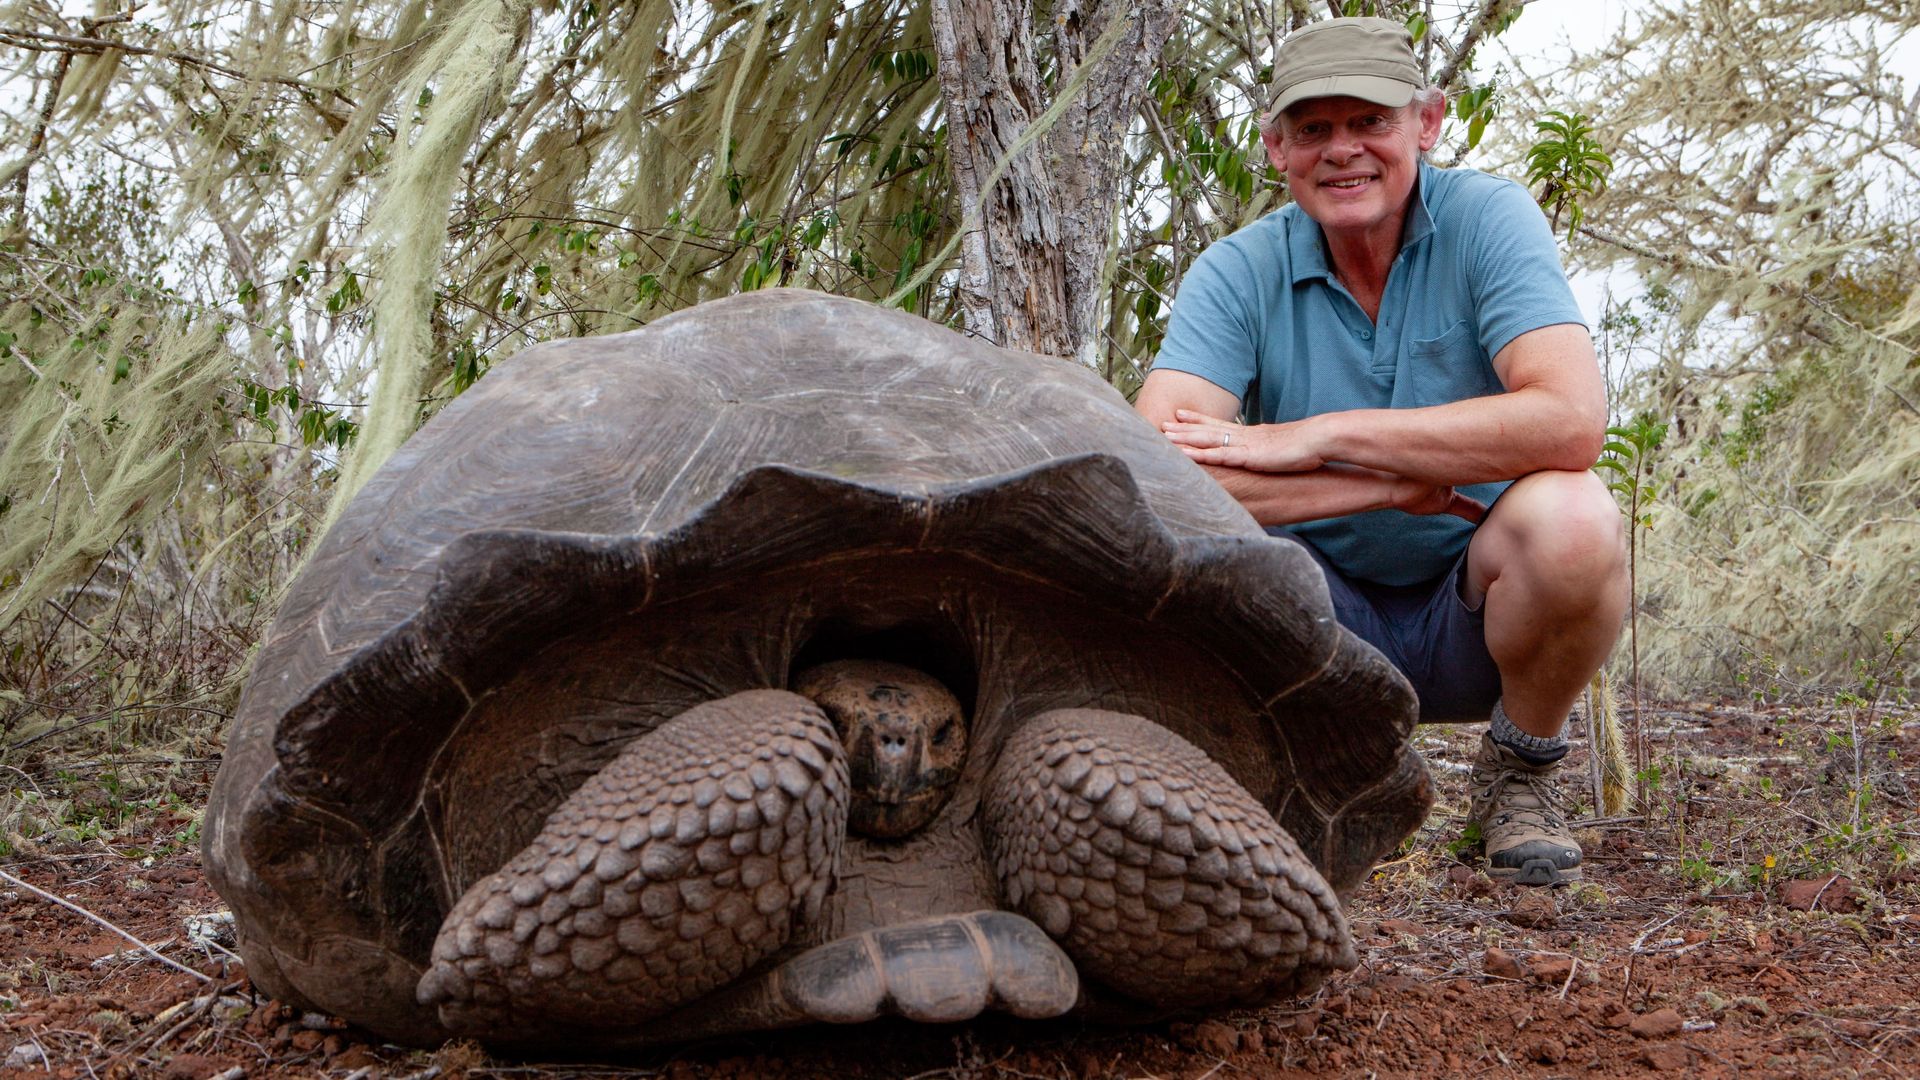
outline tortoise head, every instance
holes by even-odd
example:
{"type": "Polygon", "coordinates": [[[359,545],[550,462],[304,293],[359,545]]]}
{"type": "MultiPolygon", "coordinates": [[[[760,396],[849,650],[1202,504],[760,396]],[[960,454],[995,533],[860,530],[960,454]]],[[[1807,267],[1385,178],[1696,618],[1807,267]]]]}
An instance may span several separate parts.
{"type": "Polygon", "coordinates": [[[847,751],[853,789],[848,828],[876,839],[895,839],[911,835],[930,822],[947,802],[967,758],[968,732],[960,703],[948,688],[928,674],[895,662],[856,659],[836,661],[803,671],[794,681],[794,691],[818,703],[832,722],[847,751]]]}

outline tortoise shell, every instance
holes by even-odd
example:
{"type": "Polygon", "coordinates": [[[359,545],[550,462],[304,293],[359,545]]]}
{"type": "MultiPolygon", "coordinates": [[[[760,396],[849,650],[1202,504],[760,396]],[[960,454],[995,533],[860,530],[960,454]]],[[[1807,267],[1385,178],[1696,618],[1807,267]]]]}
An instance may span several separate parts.
{"type": "Polygon", "coordinates": [[[1019,719],[1053,708],[1094,708],[1147,716],[1199,747],[1267,808],[1342,897],[1422,819],[1432,797],[1424,764],[1408,744],[1417,709],[1411,689],[1381,656],[1335,623],[1320,570],[1298,546],[1272,537],[1091,372],[1069,362],[998,349],[900,312],[821,294],[773,289],[704,304],[623,335],[540,344],[502,364],[418,432],[353,500],[291,588],[245,687],[205,823],[205,859],[212,882],[233,908],[250,974],[274,997],[322,1009],[395,1039],[430,1044],[449,1034],[415,994],[442,919],[466,889],[513,857],[564,799],[631,742],[698,704],[756,688],[784,688],[803,666],[848,655],[911,663],[951,686],[972,718],[970,756],[938,825],[892,849],[849,836],[845,855],[866,869],[838,886],[806,940],[817,942],[950,909],[984,875],[973,830],[987,768],[1019,719]]]}

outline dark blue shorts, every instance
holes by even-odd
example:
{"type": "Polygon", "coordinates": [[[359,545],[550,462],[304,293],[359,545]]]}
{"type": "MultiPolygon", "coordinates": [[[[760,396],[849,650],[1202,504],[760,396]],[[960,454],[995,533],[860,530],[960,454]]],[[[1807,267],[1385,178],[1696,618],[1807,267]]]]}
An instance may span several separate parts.
{"type": "Polygon", "coordinates": [[[1462,597],[1467,558],[1464,550],[1452,568],[1433,580],[1406,586],[1391,586],[1350,578],[1332,566],[1316,548],[1278,526],[1267,531],[1302,545],[1322,567],[1339,623],[1376,648],[1410,680],[1418,696],[1422,723],[1487,721],[1501,692],[1500,674],[1486,647],[1482,609],[1468,607],[1462,597]]]}

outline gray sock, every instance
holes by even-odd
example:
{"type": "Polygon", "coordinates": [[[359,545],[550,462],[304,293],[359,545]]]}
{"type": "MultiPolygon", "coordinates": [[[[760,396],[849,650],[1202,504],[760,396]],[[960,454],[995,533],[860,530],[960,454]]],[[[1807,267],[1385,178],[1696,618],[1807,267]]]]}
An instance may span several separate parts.
{"type": "Polygon", "coordinates": [[[1558,761],[1569,752],[1570,747],[1563,735],[1557,734],[1549,738],[1531,735],[1517,728],[1507,714],[1502,700],[1494,706],[1490,731],[1493,739],[1512,750],[1524,760],[1534,765],[1547,765],[1558,761]]]}

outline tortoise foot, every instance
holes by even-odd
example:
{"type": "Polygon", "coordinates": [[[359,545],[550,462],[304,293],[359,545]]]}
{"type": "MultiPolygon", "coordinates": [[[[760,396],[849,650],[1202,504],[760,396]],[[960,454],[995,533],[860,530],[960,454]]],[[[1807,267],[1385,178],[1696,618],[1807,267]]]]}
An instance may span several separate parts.
{"type": "Polygon", "coordinates": [[[696,707],[638,739],[562,804],[531,843],[497,872],[468,889],[444,920],[416,997],[455,1032],[497,1037],[503,1024],[531,1021],[596,1029],[628,1025],[656,1017],[730,982],[786,944],[796,923],[814,918],[830,886],[847,818],[849,772],[833,727],[813,703],[785,691],[748,691],[696,707]]]}
{"type": "Polygon", "coordinates": [[[783,965],[775,974],[776,988],[789,1006],[809,1020],[852,1024],[891,1014],[922,1022],[952,1022],[970,1019],[993,1007],[1032,1020],[1060,1016],[1078,1001],[1079,982],[1072,962],[1046,934],[1024,917],[1005,911],[987,911],[958,916],[944,916],[878,929],[816,947],[783,965]]]}
{"type": "Polygon", "coordinates": [[[1166,1009],[1257,1003],[1307,993],[1332,973],[1358,962],[1337,897],[1301,850],[1262,805],[1205,754],[1179,736],[1141,717],[1093,710],[1057,710],[1034,718],[1010,738],[991,777],[983,808],[989,858],[1010,906],[1028,915],[1060,943],[1089,979],[1136,1000],[1166,1009]]]}

